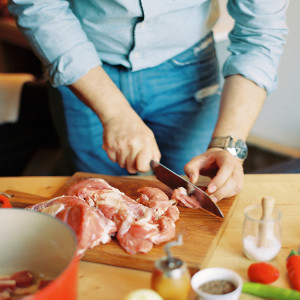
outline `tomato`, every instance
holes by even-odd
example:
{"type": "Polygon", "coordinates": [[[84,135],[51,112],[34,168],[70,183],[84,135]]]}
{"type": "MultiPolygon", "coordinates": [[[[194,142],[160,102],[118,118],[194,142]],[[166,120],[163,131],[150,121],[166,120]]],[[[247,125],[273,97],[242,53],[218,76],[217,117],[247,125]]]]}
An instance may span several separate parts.
{"type": "Polygon", "coordinates": [[[259,263],[254,263],[249,266],[248,271],[248,276],[250,281],[259,283],[268,284],[273,282],[277,280],[278,279],[280,274],[278,269],[274,266],[269,263],[263,262],[257,262],[259,263]]]}

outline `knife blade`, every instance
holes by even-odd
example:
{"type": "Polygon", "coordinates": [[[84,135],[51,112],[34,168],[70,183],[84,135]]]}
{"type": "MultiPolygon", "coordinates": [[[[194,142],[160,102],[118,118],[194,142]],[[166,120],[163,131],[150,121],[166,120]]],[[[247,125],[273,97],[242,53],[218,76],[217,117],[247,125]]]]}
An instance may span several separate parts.
{"type": "Polygon", "coordinates": [[[206,210],[219,217],[224,218],[224,216],[222,212],[215,202],[212,200],[208,194],[198,187],[182,177],[171,170],[162,164],[156,161],[151,160],[150,165],[157,179],[173,189],[179,188],[180,187],[184,187],[187,191],[188,196],[194,196],[200,204],[202,208],[206,210]]]}

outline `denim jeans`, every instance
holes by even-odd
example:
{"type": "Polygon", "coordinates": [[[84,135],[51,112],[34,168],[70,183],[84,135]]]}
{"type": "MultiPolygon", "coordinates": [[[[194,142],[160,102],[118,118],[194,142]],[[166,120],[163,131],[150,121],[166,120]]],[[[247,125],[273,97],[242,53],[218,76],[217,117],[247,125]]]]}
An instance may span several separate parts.
{"type": "MultiPolygon", "coordinates": [[[[218,115],[220,98],[219,79],[219,71],[212,34],[208,36],[192,47],[169,60],[155,67],[134,72],[122,67],[103,64],[104,69],[123,93],[133,108],[154,133],[158,145],[162,155],[161,162],[179,174],[184,174],[184,165],[192,158],[206,151],[214,129],[218,115]]],[[[117,163],[111,162],[102,147],[102,140],[103,128],[96,114],[79,100],[67,87],[58,87],[63,99],[68,140],[76,170],[86,172],[115,175],[128,175],[127,171],[119,167],[117,163]]]]}

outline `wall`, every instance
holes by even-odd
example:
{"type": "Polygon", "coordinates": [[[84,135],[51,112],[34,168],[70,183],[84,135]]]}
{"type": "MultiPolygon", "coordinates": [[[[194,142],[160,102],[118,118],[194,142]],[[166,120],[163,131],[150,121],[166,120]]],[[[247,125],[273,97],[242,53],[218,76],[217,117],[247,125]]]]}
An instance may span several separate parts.
{"type": "MultiPolygon", "coordinates": [[[[292,156],[300,156],[300,62],[300,41],[299,37],[300,21],[299,15],[300,7],[300,0],[291,0],[287,13],[287,22],[289,29],[289,33],[279,69],[279,83],[278,90],[267,98],[260,114],[250,134],[249,140],[253,142],[275,148],[281,151],[290,152],[292,156]]],[[[227,13],[225,0],[220,0],[221,15],[220,19],[215,28],[216,44],[217,51],[221,67],[229,53],[226,49],[229,43],[227,35],[233,24],[231,17],[227,13]]]]}

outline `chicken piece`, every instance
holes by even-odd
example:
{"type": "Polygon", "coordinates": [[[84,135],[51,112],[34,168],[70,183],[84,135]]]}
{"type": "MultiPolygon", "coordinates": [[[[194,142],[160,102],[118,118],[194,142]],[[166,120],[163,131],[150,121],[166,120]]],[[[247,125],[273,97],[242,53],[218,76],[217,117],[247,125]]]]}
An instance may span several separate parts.
{"type": "Polygon", "coordinates": [[[192,196],[188,196],[186,188],[180,187],[174,190],[172,195],[171,198],[172,199],[176,200],[177,203],[181,206],[194,209],[198,209],[201,208],[201,205],[193,195],[192,196]]]}
{"type": "Polygon", "coordinates": [[[72,196],[62,196],[31,206],[29,209],[35,210],[44,213],[49,214],[60,219],[71,227],[76,234],[78,242],[77,251],[77,255],[81,257],[87,249],[93,248],[101,243],[104,244],[111,241],[111,236],[116,233],[117,229],[115,223],[106,218],[102,212],[97,209],[90,206],[83,200],[78,197],[72,196]]]}
{"type": "MultiPolygon", "coordinates": [[[[154,212],[157,219],[164,215],[168,211],[170,207],[176,205],[176,201],[174,200],[170,200],[168,196],[161,190],[157,188],[151,187],[143,187],[137,190],[141,195],[136,201],[140,203],[151,208],[154,212]]],[[[171,215],[173,210],[174,214],[176,209],[175,209],[171,209],[169,213],[171,215]]],[[[176,216],[174,220],[177,220],[176,216]]],[[[179,212],[177,209],[178,214],[179,216],[179,212]]]]}
{"type": "Polygon", "coordinates": [[[117,189],[109,185],[105,180],[98,178],[92,178],[86,179],[76,183],[68,189],[67,194],[79,196],[89,204],[99,209],[106,217],[114,222],[118,231],[116,237],[120,245],[127,253],[134,254],[140,252],[145,253],[150,251],[153,247],[153,243],[158,244],[168,240],[175,236],[175,226],[174,221],[178,219],[180,211],[172,206],[176,204],[174,200],[170,201],[168,196],[162,191],[156,188],[145,187],[138,190],[143,194],[137,201],[127,196],[117,189]],[[160,218],[165,214],[169,215],[162,219],[160,218]]]}

